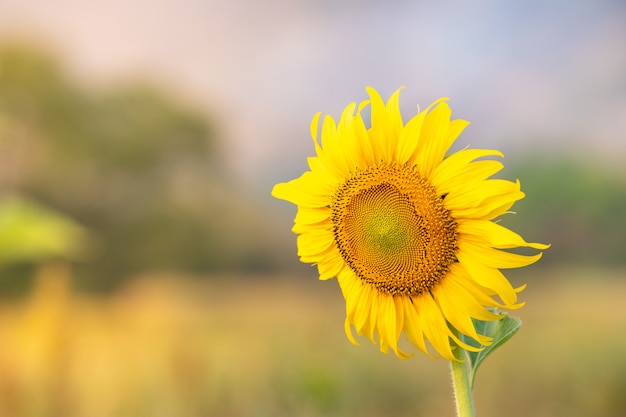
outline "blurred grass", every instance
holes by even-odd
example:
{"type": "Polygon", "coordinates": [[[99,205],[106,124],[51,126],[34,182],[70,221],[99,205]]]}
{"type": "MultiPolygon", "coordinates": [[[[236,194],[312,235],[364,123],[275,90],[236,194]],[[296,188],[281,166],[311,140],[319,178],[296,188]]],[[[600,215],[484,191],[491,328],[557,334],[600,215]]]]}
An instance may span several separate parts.
{"type": "MultiPolygon", "coordinates": [[[[360,348],[350,345],[343,332],[344,304],[335,282],[318,282],[315,278],[225,276],[220,279],[196,281],[173,276],[145,276],[112,297],[101,298],[73,293],[70,287],[71,267],[59,262],[40,267],[32,295],[20,301],[5,302],[0,307],[0,416],[221,416],[377,416],[454,415],[446,362],[417,355],[406,362],[380,352],[366,340],[360,348]]],[[[626,414],[626,310],[623,305],[624,270],[571,270],[560,268],[545,270],[535,268],[512,278],[530,283],[522,298],[529,304],[517,313],[525,321],[520,333],[489,359],[477,375],[475,396],[479,415],[534,416],[620,416],[626,414]]]]}

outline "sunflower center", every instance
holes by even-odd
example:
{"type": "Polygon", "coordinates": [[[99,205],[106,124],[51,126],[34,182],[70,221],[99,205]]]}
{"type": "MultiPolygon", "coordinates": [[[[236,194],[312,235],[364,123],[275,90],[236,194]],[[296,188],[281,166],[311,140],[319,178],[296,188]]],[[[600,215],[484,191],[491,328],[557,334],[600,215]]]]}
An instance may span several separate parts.
{"type": "Polygon", "coordinates": [[[386,294],[415,296],[431,289],[445,276],[451,263],[456,260],[457,240],[456,223],[444,206],[442,197],[437,194],[435,188],[411,167],[381,164],[363,171],[356,172],[341,186],[333,197],[331,205],[335,241],[344,260],[359,278],[386,294]]]}

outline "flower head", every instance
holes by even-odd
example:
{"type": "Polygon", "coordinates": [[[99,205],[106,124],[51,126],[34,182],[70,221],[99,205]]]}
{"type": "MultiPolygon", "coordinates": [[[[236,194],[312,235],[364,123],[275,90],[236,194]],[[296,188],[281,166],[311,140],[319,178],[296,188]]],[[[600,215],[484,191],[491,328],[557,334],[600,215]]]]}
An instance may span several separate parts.
{"type": "Polygon", "coordinates": [[[527,242],[517,234],[493,221],[497,217],[507,212],[516,201],[524,197],[518,182],[489,178],[504,167],[500,161],[485,158],[503,155],[495,150],[465,149],[446,156],[449,148],[469,122],[451,119],[451,110],[442,98],[404,124],[399,107],[399,90],[385,103],[375,89],[367,88],[370,99],[359,104],[351,103],[344,109],[338,124],[328,115],[323,120],[320,142],[318,138],[319,114],[312,121],[311,130],[317,155],[308,159],[309,170],[296,180],[275,185],[271,195],[295,203],[298,208],[293,231],[298,234],[298,254],[303,262],[316,264],[321,279],[337,278],[346,301],[346,334],[357,345],[351,329],[375,342],[378,338],[382,352],[391,349],[400,357],[409,356],[397,346],[402,333],[419,349],[430,355],[426,340],[443,358],[454,359],[452,349],[456,345],[468,350],[480,350],[461,341],[457,334],[467,335],[486,347],[492,339],[477,332],[472,320],[497,320],[502,317],[490,310],[495,307],[515,309],[524,305],[517,302],[518,289],[514,289],[499,269],[523,267],[537,261],[542,255],[526,256],[502,250],[518,247],[545,249],[547,245],[527,242]],[[370,127],[366,127],[360,112],[368,105],[372,107],[370,127]]]}

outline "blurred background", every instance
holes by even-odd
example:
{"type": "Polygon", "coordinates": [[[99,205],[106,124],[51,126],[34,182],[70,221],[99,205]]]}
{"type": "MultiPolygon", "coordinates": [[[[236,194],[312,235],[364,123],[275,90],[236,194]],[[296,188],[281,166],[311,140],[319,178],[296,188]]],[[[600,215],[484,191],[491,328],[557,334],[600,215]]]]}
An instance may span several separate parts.
{"type": "Polygon", "coordinates": [[[269,197],[273,184],[300,176],[314,150],[309,134],[309,121],[318,110],[337,117],[348,102],[366,99],[365,85],[376,87],[385,98],[401,85],[405,119],[441,96],[449,97],[454,116],[472,121],[455,146],[501,149],[505,155],[505,179],[520,179],[527,196],[503,222],[532,241],[552,243],[539,265],[507,273],[515,285],[529,284],[522,297],[528,305],[517,313],[525,323],[519,334],[487,361],[477,376],[476,405],[480,415],[535,416],[622,416],[626,414],[626,220],[626,47],[626,5],[619,1],[476,1],[472,2],[227,0],[91,1],[0,0],[0,416],[375,416],[454,415],[446,362],[419,355],[407,362],[379,353],[376,345],[351,346],[343,334],[344,304],[335,281],[317,282],[316,269],[298,262],[291,228],[295,207],[269,197]]]}

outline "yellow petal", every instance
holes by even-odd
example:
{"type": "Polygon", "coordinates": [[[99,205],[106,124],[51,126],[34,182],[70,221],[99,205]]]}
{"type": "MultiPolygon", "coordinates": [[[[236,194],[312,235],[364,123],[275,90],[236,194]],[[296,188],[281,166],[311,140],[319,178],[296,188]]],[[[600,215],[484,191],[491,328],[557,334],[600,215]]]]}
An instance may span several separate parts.
{"type": "Polygon", "coordinates": [[[448,335],[449,331],[440,309],[429,294],[414,298],[414,302],[417,308],[417,313],[420,319],[420,325],[423,330],[424,334],[433,347],[437,350],[437,352],[447,359],[451,360],[455,359],[452,352],[448,335]]]}
{"type": "Polygon", "coordinates": [[[354,326],[359,335],[365,334],[375,343],[373,336],[375,328],[375,316],[371,316],[373,300],[373,293],[369,286],[364,285],[360,279],[356,277],[352,271],[348,268],[344,268],[339,272],[338,278],[346,303],[347,318],[354,326]]]}
{"type": "Polygon", "coordinates": [[[386,136],[387,134],[389,139],[388,144],[389,149],[388,153],[391,161],[396,161],[398,146],[398,142],[403,126],[403,122],[400,109],[399,100],[399,95],[402,87],[394,92],[387,102],[386,107],[387,119],[388,119],[386,136]]]}
{"type": "Polygon", "coordinates": [[[310,169],[316,176],[317,179],[327,187],[331,189],[336,189],[338,185],[345,181],[343,176],[338,177],[338,172],[333,170],[329,168],[329,161],[324,162],[323,156],[317,157],[311,157],[307,158],[307,162],[310,169]]]}
{"type": "Polygon", "coordinates": [[[343,145],[340,140],[337,130],[337,127],[333,118],[325,115],[322,126],[322,139],[323,157],[324,161],[328,161],[327,168],[333,172],[339,177],[344,177],[351,171],[351,167],[346,159],[345,154],[342,150],[343,145]]]}
{"type": "Polygon", "coordinates": [[[483,345],[489,345],[492,339],[477,333],[473,323],[472,318],[476,318],[482,320],[497,320],[502,317],[492,313],[487,310],[466,290],[451,276],[455,273],[451,272],[442,282],[440,282],[433,292],[434,297],[441,309],[446,319],[457,329],[462,333],[471,337],[483,345]]]}
{"type": "Polygon", "coordinates": [[[354,325],[359,335],[367,335],[370,340],[374,341],[373,335],[375,327],[376,317],[371,315],[373,301],[372,299],[374,294],[369,287],[361,283],[357,286],[360,293],[354,311],[354,325]]]}
{"type": "Polygon", "coordinates": [[[335,187],[324,180],[322,176],[316,174],[311,171],[306,171],[298,178],[285,183],[276,184],[273,188],[271,193],[274,197],[288,201],[300,206],[311,208],[329,206],[332,195],[335,191],[335,187]]]}
{"type": "Polygon", "coordinates": [[[299,207],[295,218],[294,222],[298,224],[316,224],[328,220],[330,216],[330,209],[327,207],[299,207]]]}
{"type": "Polygon", "coordinates": [[[457,257],[461,265],[467,272],[470,277],[480,285],[486,288],[492,289],[502,300],[506,306],[515,305],[517,301],[517,294],[509,282],[500,271],[499,269],[486,265],[481,257],[476,257],[474,251],[469,251],[459,245],[460,249],[457,253],[457,257]]]}
{"type": "Polygon", "coordinates": [[[447,194],[459,187],[466,185],[469,180],[486,179],[500,170],[503,166],[500,162],[491,160],[472,163],[477,158],[488,156],[503,156],[500,152],[493,150],[471,149],[465,149],[452,154],[445,159],[441,164],[436,167],[430,180],[432,184],[436,187],[441,194],[447,194]]]}
{"type": "Polygon", "coordinates": [[[420,323],[420,319],[416,310],[416,308],[411,299],[407,297],[397,297],[403,305],[404,315],[405,316],[403,328],[408,339],[411,343],[427,355],[432,357],[427,348],[425,342],[425,337],[420,323]]]}
{"type": "Polygon", "coordinates": [[[321,231],[316,233],[307,233],[299,235],[297,239],[298,251],[298,255],[302,257],[318,255],[322,253],[335,244],[333,233],[321,231]]]}
{"type": "Polygon", "coordinates": [[[344,323],[344,329],[347,337],[351,343],[357,346],[361,346],[358,342],[354,337],[353,332],[352,334],[351,324],[347,317],[344,323]]]}
{"type": "Polygon", "coordinates": [[[320,280],[324,280],[332,278],[337,277],[342,270],[345,266],[345,263],[336,248],[333,248],[330,253],[323,256],[317,263],[318,271],[320,280]]]}
{"type": "Polygon", "coordinates": [[[288,201],[299,206],[312,208],[329,206],[330,200],[329,196],[327,196],[316,194],[312,194],[308,191],[291,182],[287,183],[280,183],[275,185],[272,191],[272,196],[288,201]]]}
{"type": "Polygon", "coordinates": [[[348,320],[352,323],[354,323],[354,316],[357,303],[361,293],[356,287],[358,283],[356,277],[352,274],[350,274],[348,269],[340,271],[337,277],[343,295],[346,302],[346,315],[348,320]]]}
{"type": "Polygon", "coordinates": [[[467,291],[482,305],[486,307],[511,308],[511,305],[505,305],[494,300],[491,296],[498,294],[491,288],[483,287],[476,282],[461,265],[460,263],[455,263],[456,270],[455,274],[450,277],[453,279],[467,291]]]}
{"type": "Polygon", "coordinates": [[[379,154],[384,162],[392,162],[397,146],[398,133],[394,132],[393,122],[389,117],[385,104],[378,92],[370,87],[365,88],[370,96],[371,110],[371,116],[370,135],[372,139],[372,143],[373,147],[377,148],[379,154]]]}
{"type": "Polygon", "coordinates": [[[469,126],[470,122],[465,120],[460,119],[450,120],[450,124],[447,135],[445,139],[445,149],[443,152],[442,159],[445,155],[449,149],[456,140],[465,129],[469,126]]]}
{"type": "Polygon", "coordinates": [[[378,311],[379,315],[377,319],[377,331],[380,337],[381,343],[391,347],[394,352],[398,353],[398,338],[396,329],[397,317],[393,297],[389,295],[379,295],[378,299],[380,304],[378,311]]]}
{"type": "MultiPolygon", "coordinates": [[[[395,305],[396,319],[396,327],[395,332],[396,336],[395,337],[398,341],[402,333],[404,326],[405,318],[405,313],[404,306],[402,300],[407,298],[405,297],[392,297],[393,301],[395,305]]],[[[396,351],[396,355],[403,358],[407,358],[414,355],[412,353],[407,355],[399,349],[396,351]]]]}
{"type": "MultiPolygon", "coordinates": [[[[371,303],[369,317],[371,318],[369,322],[365,333],[368,338],[374,342],[375,342],[375,338],[374,333],[376,330],[378,312],[380,304],[380,293],[376,290],[370,289],[369,294],[371,298],[371,303]]],[[[369,285],[363,285],[369,288],[369,285]]]]}
{"type": "Polygon", "coordinates": [[[363,169],[365,168],[365,156],[364,147],[360,140],[359,128],[355,123],[357,116],[355,116],[356,103],[350,103],[344,110],[337,128],[338,137],[341,138],[341,145],[340,149],[348,165],[350,171],[354,170],[356,167],[363,169]]]}
{"type": "Polygon", "coordinates": [[[519,190],[519,182],[514,183],[506,180],[493,179],[471,183],[458,192],[450,192],[444,200],[444,205],[451,213],[454,218],[480,218],[484,219],[493,214],[497,213],[498,215],[503,213],[502,209],[506,210],[512,206],[514,202],[524,198],[524,193],[519,190]]]}
{"type": "Polygon", "coordinates": [[[450,126],[450,121],[451,111],[448,105],[444,102],[437,106],[425,118],[421,133],[419,151],[417,155],[416,164],[420,173],[426,178],[430,178],[433,170],[442,161],[445,154],[452,143],[448,141],[448,134],[450,126]]]}
{"type": "Polygon", "coordinates": [[[382,158],[377,148],[373,145],[371,136],[361,115],[363,109],[370,104],[370,100],[367,100],[360,103],[355,117],[353,121],[353,128],[356,139],[364,155],[364,159],[361,163],[360,168],[364,169],[365,168],[379,163],[382,158]]]}
{"type": "Polygon", "coordinates": [[[486,220],[493,220],[498,217],[504,214],[513,213],[508,210],[513,206],[515,202],[523,198],[524,198],[525,194],[520,192],[518,196],[510,196],[508,200],[500,201],[500,205],[493,204],[489,206],[490,210],[486,211],[476,211],[475,214],[476,214],[475,219],[486,220]]]}
{"type": "Polygon", "coordinates": [[[320,145],[319,146],[318,138],[318,134],[319,120],[322,112],[318,112],[313,118],[311,122],[310,127],[311,135],[315,145],[316,154],[320,155],[323,152],[320,145]]]}
{"type": "Polygon", "coordinates": [[[505,269],[524,267],[536,262],[541,258],[542,253],[534,255],[524,255],[512,253],[476,244],[467,240],[459,241],[459,252],[462,251],[487,266],[492,268],[505,269]]]}
{"type": "Polygon", "coordinates": [[[540,250],[548,249],[549,245],[537,243],[527,243],[521,236],[505,227],[491,221],[481,220],[459,220],[457,227],[459,233],[468,235],[470,239],[493,247],[502,249],[520,247],[529,247],[540,250]]]}
{"type": "Polygon", "coordinates": [[[420,140],[420,136],[425,116],[425,113],[422,112],[409,120],[402,130],[398,142],[398,147],[396,155],[396,158],[399,164],[410,163],[413,159],[420,140]]]}

